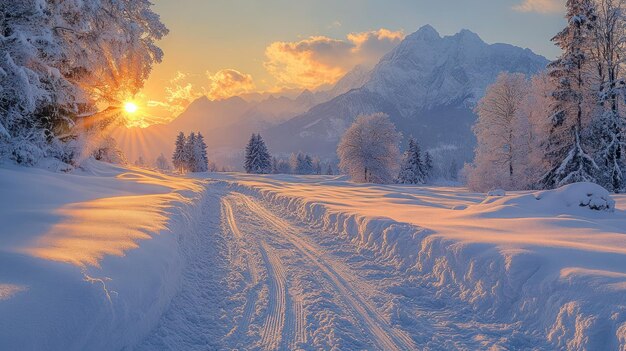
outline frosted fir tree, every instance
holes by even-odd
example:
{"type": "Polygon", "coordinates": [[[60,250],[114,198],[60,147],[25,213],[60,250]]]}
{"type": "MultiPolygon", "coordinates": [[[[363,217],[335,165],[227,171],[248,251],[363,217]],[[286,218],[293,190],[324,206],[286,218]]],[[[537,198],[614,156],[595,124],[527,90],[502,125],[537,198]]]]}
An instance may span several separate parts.
{"type": "Polygon", "coordinates": [[[433,173],[434,167],[433,160],[431,155],[427,150],[424,154],[424,158],[423,162],[424,166],[424,173],[425,181],[427,181],[433,177],[433,173]]]}
{"type": "Polygon", "coordinates": [[[594,10],[593,38],[589,55],[594,62],[597,83],[594,84],[595,94],[599,99],[600,108],[592,122],[590,135],[586,139],[590,140],[594,153],[594,159],[600,169],[598,177],[599,183],[609,190],[617,192],[626,191],[626,183],[624,179],[624,173],[626,169],[626,157],[624,153],[626,146],[626,127],[622,114],[623,109],[620,105],[624,101],[626,85],[622,72],[626,53],[626,14],[624,2],[620,0],[607,0],[596,3],[594,10]]]}
{"type": "Polygon", "coordinates": [[[290,160],[291,167],[292,173],[301,175],[305,175],[314,174],[314,170],[313,159],[309,155],[301,153],[292,154],[290,160]]]}
{"type": "Polygon", "coordinates": [[[188,162],[187,164],[186,150],[185,152],[186,146],[186,138],[183,132],[180,132],[177,137],[175,144],[175,150],[172,157],[172,162],[174,166],[180,173],[184,173],[186,169],[188,162]]]}
{"type": "Polygon", "coordinates": [[[292,173],[291,167],[289,162],[285,160],[281,159],[279,159],[277,160],[276,169],[276,173],[274,174],[288,174],[292,173]]]}
{"type": "Polygon", "coordinates": [[[302,159],[301,161],[300,170],[300,174],[309,175],[314,174],[314,169],[313,160],[310,155],[306,154],[302,159]]]}
{"type": "Polygon", "coordinates": [[[267,174],[271,172],[271,156],[268,151],[267,147],[260,134],[252,134],[248,144],[246,147],[245,154],[244,168],[247,173],[256,174],[267,174]]]}
{"type": "Polygon", "coordinates": [[[337,152],[340,162],[340,168],[356,182],[363,183],[391,183],[397,174],[399,167],[398,163],[399,155],[398,144],[401,136],[396,130],[388,115],[381,113],[376,114],[359,116],[349,129],[344,134],[338,146],[337,152]]]}
{"type": "Polygon", "coordinates": [[[539,183],[545,188],[554,188],[576,182],[597,182],[599,169],[592,157],[585,150],[586,144],[581,138],[585,125],[583,119],[585,104],[585,93],[589,83],[586,79],[585,73],[587,69],[591,69],[588,54],[596,18],[594,3],[590,0],[568,0],[566,5],[568,25],[551,40],[563,50],[562,55],[556,60],[549,64],[549,74],[557,87],[553,93],[554,107],[551,119],[552,125],[545,155],[545,161],[551,168],[542,178],[539,183]]]}
{"type": "Polygon", "coordinates": [[[331,164],[329,164],[331,163],[327,164],[327,169],[326,167],[325,175],[334,175],[334,172],[331,164]]]}
{"type": "Polygon", "coordinates": [[[312,161],[312,174],[319,175],[323,174],[322,173],[322,163],[319,157],[314,157],[312,161]]]}
{"type": "Polygon", "coordinates": [[[196,136],[194,132],[191,132],[189,136],[187,137],[185,142],[184,151],[185,167],[187,171],[192,172],[196,172],[197,161],[195,153],[196,151],[196,136]]]}
{"type": "Polygon", "coordinates": [[[207,172],[209,169],[209,162],[207,152],[207,146],[205,142],[202,134],[198,132],[193,147],[193,158],[194,172],[207,172]]]}
{"type": "Polygon", "coordinates": [[[425,183],[425,171],[420,148],[418,143],[414,138],[410,138],[407,150],[404,153],[397,182],[401,184],[421,184],[425,183]]]}
{"type": "Polygon", "coordinates": [[[272,157],[272,162],[271,173],[274,174],[279,174],[278,165],[278,159],[276,157],[272,157]]]}

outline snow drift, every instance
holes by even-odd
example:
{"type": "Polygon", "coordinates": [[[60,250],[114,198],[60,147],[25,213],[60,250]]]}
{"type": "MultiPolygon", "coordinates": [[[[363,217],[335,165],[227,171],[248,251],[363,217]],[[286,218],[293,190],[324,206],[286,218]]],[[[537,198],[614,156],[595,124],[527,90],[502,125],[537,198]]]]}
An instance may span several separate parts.
{"type": "Polygon", "coordinates": [[[506,335],[517,348],[589,350],[626,348],[626,216],[623,208],[614,209],[615,203],[604,189],[590,184],[576,184],[553,191],[537,193],[519,193],[485,200],[485,196],[446,188],[423,188],[396,186],[362,186],[330,178],[321,181],[307,177],[256,177],[219,175],[238,190],[257,196],[287,214],[312,223],[322,232],[337,235],[401,269],[413,271],[414,281],[410,284],[428,288],[437,298],[455,302],[460,309],[469,308],[490,323],[516,323],[524,334],[533,335],[544,341],[546,345],[536,345],[518,335],[506,335]]]}
{"type": "Polygon", "coordinates": [[[0,349],[15,350],[101,350],[122,349],[136,344],[153,328],[178,289],[184,258],[180,253],[199,216],[197,205],[204,195],[202,181],[176,178],[141,169],[125,169],[88,160],[82,169],[73,174],[59,174],[37,169],[0,168],[0,195],[4,199],[0,213],[0,247],[0,349]]]}

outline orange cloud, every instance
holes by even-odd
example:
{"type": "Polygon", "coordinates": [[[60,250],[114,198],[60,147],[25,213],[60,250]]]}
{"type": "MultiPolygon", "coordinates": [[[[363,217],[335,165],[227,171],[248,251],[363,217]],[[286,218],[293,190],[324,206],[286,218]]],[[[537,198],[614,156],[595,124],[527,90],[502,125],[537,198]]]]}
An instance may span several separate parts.
{"type": "Polygon", "coordinates": [[[207,76],[209,80],[209,88],[207,94],[208,97],[212,99],[222,99],[254,91],[256,88],[255,84],[251,75],[242,73],[233,69],[223,69],[214,74],[207,72],[207,76]]]}
{"type": "Polygon", "coordinates": [[[183,112],[189,104],[200,97],[205,96],[213,100],[225,99],[234,96],[251,92],[255,90],[255,85],[251,75],[242,73],[233,69],[224,69],[212,74],[207,71],[206,76],[207,80],[202,79],[197,75],[191,75],[181,72],[177,72],[176,76],[170,80],[168,86],[165,87],[165,97],[162,101],[152,100],[146,102],[146,106],[158,113],[166,113],[175,116],[183,112]]]}
{"type": "Polygon", "coordinates": [[[284,87],[296,87],[313,89],[325,84],[333,84],[352,68],[357,65],[373,66],[382,56],[398,44],[404,38],[404,34],[401,30],[396,32],[385,29],[381,30],[349,34],[345,40],[334,39],[322,36],[315,36],[296,42],[274,42],[267,47],[265,52],[267,60],[264,64],[269,73],[284,87]]]}
{"type": "Polygon", "coordinates": [[[514,6],[513,9],[520,12],[533,12],[545,14],[556,13],[564,12],[565,7],[564,0],[525,0],[520,4],[514,6]]]}
{"type": "Polygon", "coordinates": [[[170,85],[165,88],[166,94],[165,102],[157,101],[151,101],[150,104],[155,107],[163,107],[175,115],[179,114],[194,100],[204,95],[203,89],[197,89],[193,84],[189,82],[189,75],[181,72],[177,72],[177,76],[170,80],[170,85]]]}

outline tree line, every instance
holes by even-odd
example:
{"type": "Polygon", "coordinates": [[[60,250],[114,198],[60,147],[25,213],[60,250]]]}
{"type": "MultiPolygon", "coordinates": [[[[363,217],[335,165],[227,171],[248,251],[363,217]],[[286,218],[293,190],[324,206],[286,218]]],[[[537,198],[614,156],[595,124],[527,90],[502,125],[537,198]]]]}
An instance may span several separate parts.
{"type": "Polygon", "coordinates": [[[203,136],[200,132],[196,133],[192,132],[187,136],[182,132],[180,132],[177,137],[175,143],[175,150],[172,156],[172,163],[177,171],[181,173],[188,172],[205,172],[209,171],[209,162],[207,152],[207,147],[203,136]]]}
{"type": "Polygon", "coordinates": [[[483,191],[495,188],[512,189],[549,189],[575,182],[594,182],[613,192],[626,192],[625,169],[626,171],[624,104],[626,97],[626,87],[623,67],[626,47],[626,14],[623,0],[568,0],[567,5],[567,26],[551,40],[563,51],[561,55],[547,66],[547,71],[528,80],[523,75],[503,73],[488,90],[476,108],[479,118],[474,128],[478,143],[473,164],[466,166],[464,171],[470,188],[483,191]]]}
{"type": "Polygon", "coordinates": [[[290,158],[287,160],[271,156],[265,143],[260,134],[253,134],[245,148],[244,163],[244,168],[246,173],[259,174],[288,174],[311,175],[319,175],[323,174],[330,175],[334,175],[333,166],[329,163],[323,164],[320,159],[301,152],[291,154],[290,158]]]}

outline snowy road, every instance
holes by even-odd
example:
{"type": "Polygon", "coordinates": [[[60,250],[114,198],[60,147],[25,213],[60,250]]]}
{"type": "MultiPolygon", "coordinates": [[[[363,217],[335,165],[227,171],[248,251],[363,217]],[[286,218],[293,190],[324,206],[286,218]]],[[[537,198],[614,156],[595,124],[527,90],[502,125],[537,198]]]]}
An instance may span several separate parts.
{"type": "Polygon", "coordinates": [[[162,349],[204,350],[211,349],[280,350],[353,350],[472,349],[499,346],[537,345],[537,341],[518,333],[515,338],[502,338],[503,334],[515,334],[513,325],[481,323],[460,304],[439,299],[412,283],[408,272],[400,272],[391,265],[333,233],[323,233],[309,224],[285,219],[290,216],[252,196],[237,192],[220,185],[210,185],[203,207],[203,220],[200,231],[183,247],[187,262],[180,290],[157,327],[139,348],[143,350],[162,349]]]}

